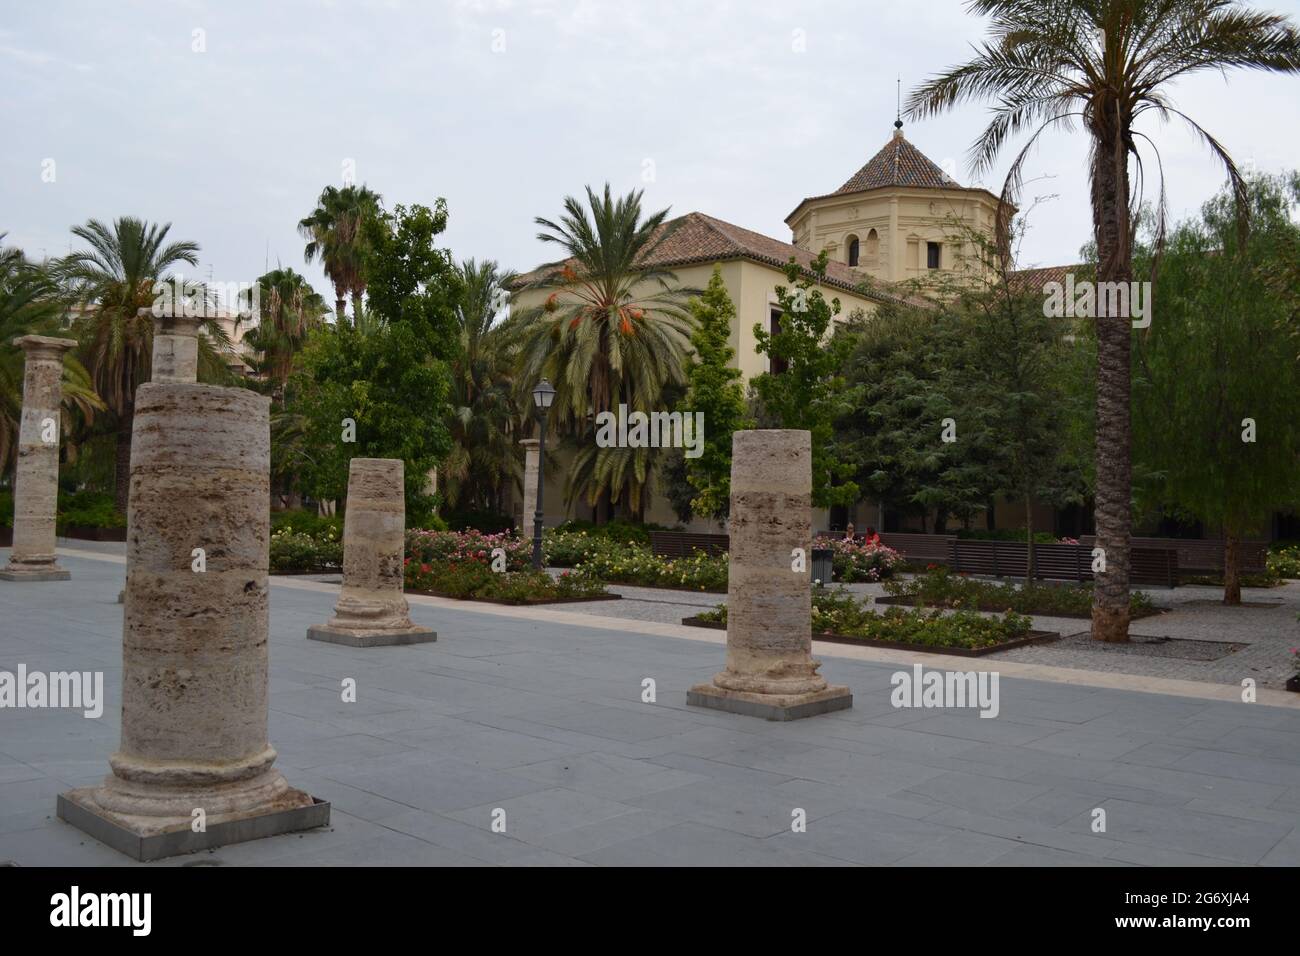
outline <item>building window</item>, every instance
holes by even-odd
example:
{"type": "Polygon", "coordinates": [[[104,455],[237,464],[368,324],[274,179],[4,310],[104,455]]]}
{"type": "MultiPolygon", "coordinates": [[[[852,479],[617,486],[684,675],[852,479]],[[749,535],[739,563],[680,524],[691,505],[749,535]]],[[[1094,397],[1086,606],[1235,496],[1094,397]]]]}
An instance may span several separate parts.
{"type": "MultiPolygon", "coordinates": [[[[769,356],[769,370],[772,375],[784,374],[788,369],[788,361],[774,356],[769,356]]],[[[781,333],[781,310],[773,307],[770,312],[770,332],[773,337],[781,333]]]]}
{"type": "Polygon", "coordinates": [[[930,269],[939,269],[941,261],[941,244],[934,242],[927,242],[927,267],[930,269]]]}
{"type": "Polygon", "coordinates": [[[848,253],[847,264],[852,267],[859,266],[859,239],[855,236],[849,236],[847,242],[847,247],[848,253]]]}

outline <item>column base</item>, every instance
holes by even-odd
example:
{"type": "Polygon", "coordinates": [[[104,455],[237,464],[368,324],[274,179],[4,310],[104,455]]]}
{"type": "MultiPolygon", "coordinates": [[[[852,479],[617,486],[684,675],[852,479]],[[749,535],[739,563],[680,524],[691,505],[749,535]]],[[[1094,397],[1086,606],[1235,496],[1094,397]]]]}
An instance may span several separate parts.
{"type": "Polygon", "coordinates": [[[190,819],[182,819],[160,827],[158,818],[128,816],[104,809],[97,804],[93,795],[97,788],[80,788],[58,795],[57,814],[59,818],[85,832],[102,843],[138,861],[148,861],[328,825],[330,817],[330,804],[296,790],[287,790],[281,807],[212,816],[207,819],[205,832],[193,832],[190,819]]]}
{"type": "Polygon", "coordinates": [[[820,691],[790,695],[757,693],[724,689],[710,683],[696,685],[687,692],[687,704],[747,716],[760,717],[770,721],[789,721],[852,708],[852,694],[847,686],[828,686],[820,691]]]}
{"type": "Polygon", "coordinates": [[[0,580],[11,581],[64,581],[69,580],[71,576],[69,571],[54,565],[48,565],[36,567],[29,567],[21,565],[15,565],[11,563],[0,570],[0,580]]]}
{"type": "Polygon", "coordinates": [[[310,626],[307,632],[308,639],[355,647],[368,647],[406,645],[434,642],[438,639],[436,631],[416,626],[405,628],[383,629],[358,629],[342,628],[326,624],[310,626]]]}

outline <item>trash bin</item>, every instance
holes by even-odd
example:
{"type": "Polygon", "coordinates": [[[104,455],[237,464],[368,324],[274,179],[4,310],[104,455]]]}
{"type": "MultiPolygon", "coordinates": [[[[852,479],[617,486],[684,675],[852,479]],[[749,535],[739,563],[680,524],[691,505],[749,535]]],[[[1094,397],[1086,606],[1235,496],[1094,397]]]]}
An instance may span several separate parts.
{"type": "Polygon", "coordinates": [[[820,586],[825,586],[832,582],[833,576],[833,550],[828,548],[812,548],[812,580],[820,586]]]}

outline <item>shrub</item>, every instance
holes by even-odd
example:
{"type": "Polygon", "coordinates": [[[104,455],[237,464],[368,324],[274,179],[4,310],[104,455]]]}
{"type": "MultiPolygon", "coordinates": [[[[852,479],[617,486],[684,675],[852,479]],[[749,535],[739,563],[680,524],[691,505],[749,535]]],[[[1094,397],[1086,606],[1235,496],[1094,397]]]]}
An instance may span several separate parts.
{"type": "Polygon", "coordinates": [[[333,533],[332,529],[318,537],[285,529],[273,532],[270,538],[270,549],[269,558],[271,571],[329,571],[341,569],[343,553],[341,537],[333,533]]]}
{"type": "Polygon", "coordinates": [[[58,500],[58,512],[56,523],[59,532],[70,526],[101,528],[119,528],[127,526],[125,516],[116,511],[113,496],[107,492],[83,491],[70,493],[60,493],[58,500]]]}
{"type": "Polygon", "coordinates": [[[833,552],[833,567],[835,580],[848,583],[857,582],[875,582],[890,576],[902,563],[903,559],[897,551],[880,544],[872,544],[840,538],[830,539],[820,539],[816,542],[815,547],[829,547],[833,552]]]}
{"type": "MultiPolygon", "coordinates": [[[[602,524],[580,520],[569,520],[558,526],[551,533],[584,532],[591,537],[606,539],[623,544],[635,544],[650,545],[650,531],[671,530],[665,526],[652,523],[637,523],[618,518],[602,524]]],[[[531,523],[528,523],[528,532],[526,536],[531,537],[531,523]]]]}
{"type": "Polygon", "coordinates": [[[1266,566],[1268,574],[1278,578],[1300,578],[1300,545],[1289,545],[1276,548],[1268,553],[1266,566]]]}
{"type": "MultiPolygon", "coordinates": [[[[811,619],[813,633],[936,647],[987,648],[1024,637],[1032,630],[1029,617],[1008,610],[1000,617],[990,617],[970,611],[947,613],[937,610],[890,608],[881,615],[842,589],[831,591],[813,591],[811,619]]],[[[702,619],[722,623],[726,623],[726,604],[698,616],[702,619]]]]}
{"type": "Polygon", "coordinates": [[[271,533],[284,530],[293,533],[302,533],[314,537],[324,536],[328,531],[333,531],[335,537],[341,539],[343,532],[343,517],[338,515],[322,516],[313,511],[305,509],[292,509],[294,510],[272,511],[271,516],[271,533]]]}
{"type": "MultiPolygon", "coordinates": [[[[888,582],[883,586],[888,595],[910,599],[913,604],[954,609],[962,608],[989,611],[1009,610],[1025,614],[1085,616],[1091,614],[1092,586],[1002,583],[972,579],[940,566],[932,566],[925,573],[905,582],[888,582]]],[[[1137,591],[1130,595],[1130,614],[1151,614],[1155,608],[1146,592],[1137,591]]]]}
{"type": "Polygon", "coordinates": [[[428,592],[457,599],[479,599],[521,604],[549,601],[578,600],[606,593],[602,582],[579,571],[567,571],[555,578],[544,572],[528,569],[499,572],[492,572],[489,560],[474,558],[421,562],[407,558],[404,568],[404,580],[407,590],[428,592]]]}
{"type": "Polygon", "coordinates": [[[491,573],[490,566],[492,551],[500,547],[505,553],[508,571],[527,569],[531,562],[531,542],[520,538],[511,533],[487,534],[471,529],[463,531],[410,530],[406,535],[406,557],[414,564],[432,564],[451,561],[464,562],[473,560],[482,561],[491,573]]]}
{"type": "MultiPolygon", "coordinates": [[[[442,519],[448,529],[455,531],[464,531],[477,530],[484,533],[497,534],[513,531],[515,522],[508,516],[491,511],[475,510],[460,510],[446,513],[442,519]]],[[[525,523],[531,528],[532,516],[525,516],[525,523]]]]}

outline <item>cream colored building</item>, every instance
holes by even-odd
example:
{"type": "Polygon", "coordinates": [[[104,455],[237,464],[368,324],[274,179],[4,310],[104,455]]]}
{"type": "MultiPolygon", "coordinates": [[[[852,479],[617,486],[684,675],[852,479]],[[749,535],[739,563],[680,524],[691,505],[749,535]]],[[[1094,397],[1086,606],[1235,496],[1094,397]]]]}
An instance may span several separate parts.
{"type": "MultiPolygon", "coordinates": [[[[912,299],[918,287],[930,286],[935,278],[958,279],[976,258],[963,235],[966,227],[993,236],[999,199],[984,189],[961,187],[906,139],[898,123],[889,141],[836,191],[804,199],[786,219],[794,242],[783,241],[696,211],[672,221],[670,232],[643,265],[670,268],[683,288],[704,289],[717,265],[737,312],[729,340],[744,381],[771,369],[768,357],[756,352],[755,324],[772,329],[781,317],[777,287],[790,285],[783,270],[792,256],[806,271],[818,253],[827,250],[829,262],[822,288],[827,297],[840,299],[840,323],[858,311],[869,317],[885,302],[912,299]]],[[[583,503],[564,509],[566,462],[548,456],[544,494],[547,527],[572,517],[592,519],[592,510],[583,503]]],[[[671,526],[679,523],[668,502],[656,493],[645,511],[645,520],[671,526]]],[[[511,307],[525,309],[541,305],[550,290],[535,288],[515,292],[511,307]]],[[[564,263],[551,263],[534,270],[522,279],[532,281],[560,271],[564,263]]],[[[714,522],[695,518],[688,527],[692,530],[719,530],[714,522]]],[[[875,522],[875,506],[862,505],[863,524],[875,522]]],[[[815,527],[827,528],[828,516],[824,511],[813,514],[815,527]]],[[[516,519],[523,505],[515,500],[516,519]]]]}

